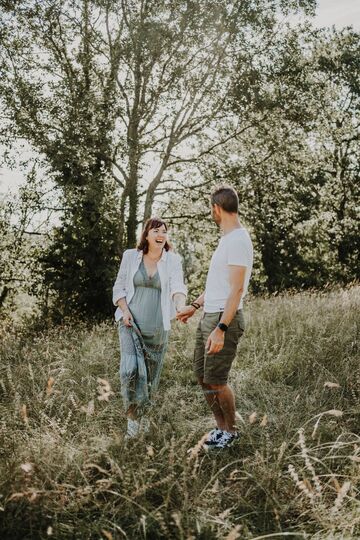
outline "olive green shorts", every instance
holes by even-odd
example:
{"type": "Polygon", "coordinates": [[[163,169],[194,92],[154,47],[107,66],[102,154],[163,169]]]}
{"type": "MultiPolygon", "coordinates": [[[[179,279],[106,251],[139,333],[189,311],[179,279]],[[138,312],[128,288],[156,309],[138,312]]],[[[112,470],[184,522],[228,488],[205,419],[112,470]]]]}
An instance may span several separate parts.
{"type": "Polygon", "coordinates": [[[212,313],[204,313],[197,327],[195,345],[193,369],[196,377],[201,378],[205,384],[217,384],[222,385],[227,383],[229,371],[236,354],[238,342],[245,329],[245,324],[242,310],[238,310],[225,333],[225,340],[223,349],[216,354],[206,355],[205,345],[210,334],[216,327],[222,315],[222,312],[212,313]]]}

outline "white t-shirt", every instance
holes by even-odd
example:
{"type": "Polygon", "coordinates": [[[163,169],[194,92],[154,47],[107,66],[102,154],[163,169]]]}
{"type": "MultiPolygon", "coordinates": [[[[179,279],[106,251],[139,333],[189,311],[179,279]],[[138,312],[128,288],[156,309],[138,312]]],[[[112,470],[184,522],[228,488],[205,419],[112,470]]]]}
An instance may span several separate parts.
{"type": "Polygon", "coordinates": [[[229,269],[229,265],[244,266],[246,269],[243,292],[239,305],[240,310],[243,306],[243,299],[246,295],[252,269],[253,261],[253,246],[249,234],[245,228],[238,228],[226,234],[221,238],[217,248],[213,254],[208,272],[205,291],[204,306],[204,311],[208,313],[213,313],[223,311],[228,297],[230,293],[229,269]]]}

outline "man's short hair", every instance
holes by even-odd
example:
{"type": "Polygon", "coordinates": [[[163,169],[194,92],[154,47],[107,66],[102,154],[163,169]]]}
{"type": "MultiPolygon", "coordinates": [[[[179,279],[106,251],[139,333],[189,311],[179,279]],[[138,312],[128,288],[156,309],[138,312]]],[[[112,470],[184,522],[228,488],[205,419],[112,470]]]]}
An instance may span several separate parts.
{"type": "Polygon", "coordinates": [[[213,205],[217,204],[219,206],[225,211],[231,213],[238,213],[239,205],[239,201],[238,196],[234,188],[229,185],[221,185],[215,187],[211,194],[211,204],[213,205]]]}

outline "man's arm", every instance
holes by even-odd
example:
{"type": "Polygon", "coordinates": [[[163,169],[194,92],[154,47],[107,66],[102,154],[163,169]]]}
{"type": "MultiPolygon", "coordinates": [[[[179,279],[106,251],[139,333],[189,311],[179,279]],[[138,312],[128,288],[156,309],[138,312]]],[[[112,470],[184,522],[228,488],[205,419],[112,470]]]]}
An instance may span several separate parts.
{"type": "MultiPolygon", "coordinates": [[[[219,322],[223,323],[229,326],[238,308],[243,291],[246,271],[246,266],[229,265],[229,272],[230,292],[225,305],[224,311],[219,322]]],[[[221,351],[224,345],[225,336],[225,332],[220,329],[217,326],[209,336],[206,344],[207,354],[215,354],[221,351]]]]}
{"type": "Polygon", "coordinates": [[[243,292],[246,270],[246,266],[241,266],[229,265],[229,280],[231,289],[225,305],[223,314],[220,321],[228,326],[231,322],[234,317],[239,305],[241,297],[243,292]]]}
{"type": "MultiPolygon", "coordinates": [[[[178,312],[176,316],[177,319],[184,323],[186,323],[189,318],[194,315],[195,312],[197,308],[192,305],[189,305],[182,307],[178,312]]],[[[204,300],[205,292],[203,292],[197,299],[193,301],[193,304],[198,304],[201,308],[204,304],[204,300]]]]}

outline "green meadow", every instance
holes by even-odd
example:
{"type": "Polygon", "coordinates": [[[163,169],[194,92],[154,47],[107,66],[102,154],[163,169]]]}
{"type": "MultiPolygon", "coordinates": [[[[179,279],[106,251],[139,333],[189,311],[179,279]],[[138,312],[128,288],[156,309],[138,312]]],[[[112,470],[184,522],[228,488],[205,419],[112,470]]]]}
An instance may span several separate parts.
{"type": "Polygon", "coordinates": [[[360,303],[360,288],[354,287],[348,289],[251,299],[246,306],[247,329],[240,343],[231,378],[237,397],[237,420],[241,437],[238,444],[225,452],[208,454],[201,449],[201,437],[214,426],[201,391],[193,379],[191,368],[195,328],[195,319],[186,325],[174,324],[160,387],[150,417],[152,430],[135,441],[124,441],[126,421],[122,406],[118,374],[119,354],[117,330],[112,322],[94,326],[73,323],[44,330],[34,330],[34,326],[1,324],[0,400],[0,539],[158,539],[163,538],[187,540],[288,538],[325,540],[360,538],[360,368],[358,342],[360,303]]]}

